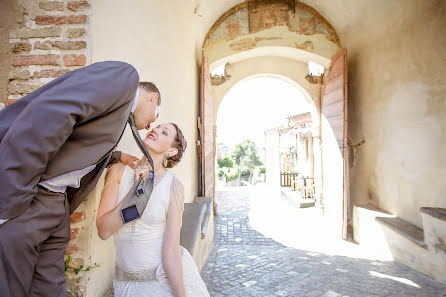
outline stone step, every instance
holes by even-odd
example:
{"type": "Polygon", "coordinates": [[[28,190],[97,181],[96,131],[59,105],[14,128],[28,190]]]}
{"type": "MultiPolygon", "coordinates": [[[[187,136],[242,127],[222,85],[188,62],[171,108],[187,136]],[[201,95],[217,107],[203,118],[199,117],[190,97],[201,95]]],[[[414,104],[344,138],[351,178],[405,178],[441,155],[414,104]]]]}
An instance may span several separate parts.
{"type": "Polygon", "coordinates": [[[446,208],[421,207],[420,210],[423,213],[429,215],[433,217],[441,220],[446,221],[446,208]]]}
{"type": "Polygon", "coordinates": [[[305,199],[301,199],[296,203],[298,203],[300,208],[304,208],[313,207],[315,206],[315,199],[307,198],[305,199]]]}
{"type": "Polygon", "coordinates": [[[399,234],[404,237],[421,247],[427,250],[427,246],[424,240],[424,233],[422,229],[408,222],[396,217],[390,218],[392,217],[376,217],[376,220],[399,234]]]}

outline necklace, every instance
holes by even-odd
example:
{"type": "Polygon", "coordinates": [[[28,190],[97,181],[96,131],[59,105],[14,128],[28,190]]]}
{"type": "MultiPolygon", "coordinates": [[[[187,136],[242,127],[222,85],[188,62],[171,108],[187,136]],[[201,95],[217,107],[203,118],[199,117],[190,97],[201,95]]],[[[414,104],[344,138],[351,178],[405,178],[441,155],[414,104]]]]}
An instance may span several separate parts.
{"type": "Polygon", "coordinates": [[[166,174],[167,173],[167,169],[158,179],[154,185],[153,188],[154,188],[159,184],[166,174]]]}

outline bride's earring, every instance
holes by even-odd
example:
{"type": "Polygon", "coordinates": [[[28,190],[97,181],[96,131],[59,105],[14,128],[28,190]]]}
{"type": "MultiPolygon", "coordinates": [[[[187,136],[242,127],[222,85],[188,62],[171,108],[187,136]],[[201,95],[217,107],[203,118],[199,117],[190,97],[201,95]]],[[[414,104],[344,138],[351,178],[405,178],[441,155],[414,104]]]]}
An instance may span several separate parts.
{"type": "Polygon", "coordinates": [[[170,156],[166,153],[164,156],[163,163],[164,168],[166,168],[168,164],[168,160],[166,159],[170,156]]]}

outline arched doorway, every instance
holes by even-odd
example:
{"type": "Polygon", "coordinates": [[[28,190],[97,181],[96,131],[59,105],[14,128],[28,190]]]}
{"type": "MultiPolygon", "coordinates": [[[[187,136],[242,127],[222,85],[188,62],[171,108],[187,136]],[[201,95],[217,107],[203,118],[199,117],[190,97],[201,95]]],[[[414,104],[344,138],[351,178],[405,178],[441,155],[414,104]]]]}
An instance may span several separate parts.
{"type": "MultiPolygon", "coordinates": [[[[307,176],[313,180],[314,176],[312,136],[319,134],[319,118],[315,104],[308,92],[293,80],[282,75],[266,73],[262,73],[249,76],[239,80],[228,90],[216,108],[216,139],[217,145],[216,156],[217,162],[216,169],[219,174],[217,178],[220,187],[239,184],[239,180],[228,182],[226,181],[235,179],[239,168],[251,174],[249,180],[244,177],[244,182],[255,184],[259,181],[277,189],[280,197],[280,183],[281,175],[284,171],[293,172],[295,178],[299,172],[300,177],[307,176]],[[286,143],[282,141],[283,152],[277,149],[280,144],[272,141],[269,136],[274,130],[277,134],[279,130],[289,131],[282,138],[287,139],[286,143]],[[247,159],[242,163],[236,155],[237,148],[247,148],[238,152],[246,155],[247,159]],[[282,164],[285,160],[279,154],[285,154],[292,158],[286,167],[282,164]],[[262,167],[266,172],[261,178],[257,175],[262,167]],[[294,119],[304,116],[296,127],[294,119]],[[245,141],[255,144],[255,147],[246,147],[245,141]],[[299,147],[302,154],[297,162],[297,151],[299,147]],[[255,180],[251,180],[253,172],[257,171],[255,180]],[[300,135],[303,129],[305,135],[300,135]],[[305,152],[301,149],[305,146],[305,152]],[[250,151],[255,149],[255,153],[250,151]],[[258,155],[258,159],[253,156],[258,155]],[[263,164],[253,164],[258,162],[263,164]]],[[[319,183],[320,178],[316,178],[319,183]]]]}
{"type": "Polygon", "coordinates": [[[316,136],[320,150],[319,164],[320,176],[320,202],[330,207],[324,209],[343,223],[342,237],[347,240],[351,217],[350,204],[348,194],[348,184],[343,181],[348,179],[347,153],[346,114],[347,106],[345,50],[340,50],[339,38],[327,21],[312,8],[297,2],[278,1],[260,1],[253,6],[247,2],[239,4],[223,14],[209,31],[203,44],[202,63],[202,93],[199,123],[200,130],[201,186],[203,195],[214,196],[215,188],[214,161],[215,155],[215,123],[218,106],[226,92],[239,81],[249,76],[267,73],[288,77],[308,94],[316,109],[315,116],[318,129],[316,136]],[[327,68],[324,85],[308,79],[308,61],[315,61],[327,68]],[[217,81],[212,79],[211,72],[216,68],[226,64],[226,74],[217,81]],[[342,207],[331,207],[341,202],[342,207]],[[337,146],[337,153],[332,149],[337,146]],[[324,155],[329,159],[324,162],[324,155]],[[326,123],[325,128],[320,123],[326,123]],[[328,141],[334,137],[335,141],[328,141]]]}

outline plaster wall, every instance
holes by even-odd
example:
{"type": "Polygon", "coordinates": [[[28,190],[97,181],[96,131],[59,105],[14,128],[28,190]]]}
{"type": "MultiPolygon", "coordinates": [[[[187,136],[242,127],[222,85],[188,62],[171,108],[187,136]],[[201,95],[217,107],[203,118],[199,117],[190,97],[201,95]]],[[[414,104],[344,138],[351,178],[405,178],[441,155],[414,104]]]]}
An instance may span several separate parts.
{"type": "Polygon", "coordinates": [[[325,16],[337,31],[344,46],[348,51],[349,81],[349,138],[353,144],[365,139],[365,144],[356,148],[352,154],[354,158],[350,174],[350,190],[353,204],[371,203],[421,228],[421,215],[418,208],[425,206],[436,207],[446,207],[446,186],[444,182],[446,175],[446,152],[443,148],[446,144],[445,130],[446,120],[444,116],[446,112],[446,35],[442,33],[446,23],[446,3],[442,1],[381,1],[365,2],[336,0],[329,3],[314,0],[304,2],[312,6],[325,16]]]}
{"type": "Polygon", "coordinates": [[[350,50],[349,67],[354,74],[350,81],[351,108],[350,137],[353,143],[365,139],[364,147],[358,147],[351,173],[351,196],[357,204],[372,201],[381,208],[421,227],[420,207],[446,207],[446,186],[443,182],[446,178],[446,152],[443,148],[446,144],[446,134],[444,128],[446,124],[446,97],[446,35],[441,33],[446,24],[446,2],[418,1],[412,2],[398,1],[402,15],[395,15],[392,19],[401,17],[400,21],[392,25],[392,30],[377,33],[370,47],[370,41],[361,40],[349,41],[352,45],[347,46],[350,50]]]}
{"type": "MultiPolygon", "coordinates": [[[[317,114],[320,104],[320,84],[311,84],[304,78],[308,73],[307,64],[288,58],[269,56],[263,56],[261,57],[255,57],[231,64],[227,64],[226,69],[226,74],[230,77],[222,84],[213,87],[214,115],[214,123],[216,121],[218,109],[227,92],[236,84],[242,80],[260,74],[275,76],[281,76],[285,81],[288,77],[288,82],[292,83],[293,82],[308,93],[308,103],[313,106],[314,110],[312,112],[317,114]]],[[[313,115],[313,121],[319,121],[315,120],[313,115]]],[[[320,125],[316,125],[317,129],[320,125]]]]}
{"type": "MultiPolygon", "coordinates": [[[[181,163],[171,170],[183,181],[185,189],[185,202],[192,202],[197,193],[197,183],[198,161],[195,143],[198,136],[197,124],[199,89],[199,74],[196,56],[201,47],[198,43],[199,18],[194,12],[193,2],[173,0],[167,1],[135,1],[130,5],[122,1],[109,1],[100,0],[94,1],[93,10],[92,58],[93,62],[108,60],[120,60],[133,64],[139,73],[141,81],[153,81],[160,89],[162,100],[160,115],[155,124],[166,122],[176,122],[182,130],[189,145],[181,163]]],[[[119,145],[120,150],[131,153],[138,156],[142,156],[134,141],[129,129],[127,129],[119,145]]],[[[145,132],[141,132],[141,136],[145,136],[145,132]]]]}
{"type": "MultiPolygon", "coordinates": [[[[446,177],[446,153],[443,148],[446,144],[446,139],[444,130],[446,106],[446,35],[442,33],[446,23],[446,3],[440,0],[390,1],[383,0],[371,1],[339,0],[328,1],[314,0],[301,1],[317,10],[334,28],[339,36],[342,47],[346,47],[348,51],[349,83],[349,139],[353,145],[365,139],[364,144],[353,149],[350,176],[350,195],[352,204],[371,203],[420,227],[421,219],[419,206],[446,207],[446,187],[443,181],[446,177]]],[[[202,20],[202,26],[206,32],[225,10],[243,1],[224,1],[216,3],[204,0],[207,14],[202,20]]]]}

